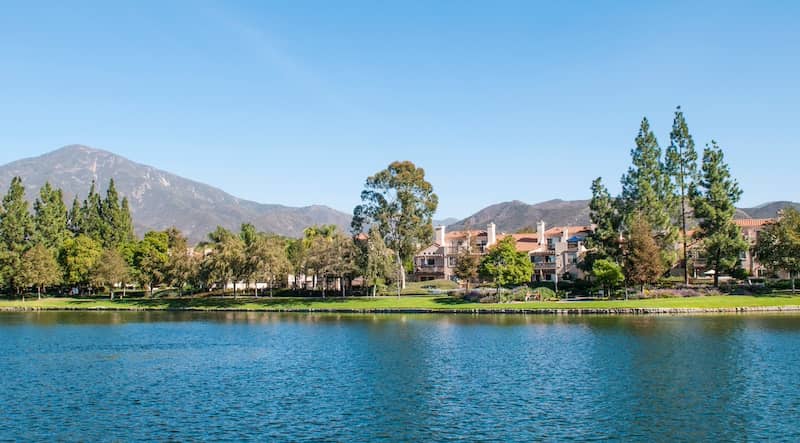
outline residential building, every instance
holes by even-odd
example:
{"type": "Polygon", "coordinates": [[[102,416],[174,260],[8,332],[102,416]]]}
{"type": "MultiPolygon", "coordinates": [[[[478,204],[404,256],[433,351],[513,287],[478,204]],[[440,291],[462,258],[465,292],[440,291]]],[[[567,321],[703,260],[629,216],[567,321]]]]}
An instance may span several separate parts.
{"type": "Polygon", "coordinates": [[[547,229],[545,224],[542,220],[537,226],[537,233],[519,233],[515,234],[497,233],[495,224],[490,222],[485,230],[463,230],[447,232],[445,226],[440,226],[435,229],[434,242],[419,252],[414,258],[414,280],[421,281],[440,279],[456,280],[454,273],[459,255],[466,253],[484,255],[492,245],[509,236],[515,238],[517,251],[528,253],[534,266],[534,281],[552,281],[558,279],[566,279],[583,278],[583,273],[577,265],[586,251],[584,244],[586,236],[593,231],[591,226],[566,226],[547,229]]]}

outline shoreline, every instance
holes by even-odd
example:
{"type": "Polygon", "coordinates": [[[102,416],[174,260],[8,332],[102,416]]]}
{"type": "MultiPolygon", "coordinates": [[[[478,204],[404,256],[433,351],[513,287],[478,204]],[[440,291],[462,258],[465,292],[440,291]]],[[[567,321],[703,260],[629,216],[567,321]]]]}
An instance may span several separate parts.
{"type": "Polygon", "coordinates": [[[236,312],[330,314],[430,314],[513,315],[554,315],[558,316],[607,315],[628,315],[632,316],[647,315],[727,314],[770,313],[800,313],[800,305],[788,305],[784,306],[752,306],[709,308],[632,307],[609,308],[468,308],[437,309],[417,308],[255,308],[232,308],[228,307],[216,308],[186,307],[123,307],[89,306],[70,307],[60,306],[12,306],[0,307],[0,313],[25,312],[74,312],[78,311],[91,312],[236,312]]]}

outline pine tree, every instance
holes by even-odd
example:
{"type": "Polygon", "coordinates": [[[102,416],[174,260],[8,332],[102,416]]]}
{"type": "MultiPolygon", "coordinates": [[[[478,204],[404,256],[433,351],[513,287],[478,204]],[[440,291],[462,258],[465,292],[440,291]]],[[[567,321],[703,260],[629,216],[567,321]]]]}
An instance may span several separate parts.
{"type": "Polygon", "coordinates": [[[737,183],[731,176],[728,165],[724,161],[724,153],[714,140],[704,149],[700,179],[697,184],[690,189],[691,201],[695,216],[699,221],[699,230],[694,236],[701,241],[707,257],[707,262],[714,271],[714,285],[718,286],[720,273],[731,270],[736,264],[740,253],[746,251],[747,243],[742,236],[740,228],[732,222],[736,210],[735,205],[738,201],[742,192],[737,183]]]}
{"type": "Polygon", "coordinates": [[[71,209],[68,214],[68,221],[67,223],[68,229],[72,234],[76,236],[85,232],[83,215],[80,203],[76,195],[73,201],[71,209]]]}
{"type": "Polygon", "coordinates": [[[688,248],[687,221],[690,216],[691,208],[689,200],[689,191],[695,184],[697,180],[697,162],[698,158],[693,139],[690,133],[680,106],[676,110],[670,137],[670,145],[666,152],[666,169],[671,178],[674,188],[677,192],[679,211],[678,217],[682,233],[682,257],[684,273],[684,283],[689,284],[688,257],[688,248]]]}
{"type": "Polygon", "coordinates": [[[103,237],[105,247],[117,249],[122,245],[131,242],[134,238],[132,222],[127,198],[120,199],[113,179],[110,179],[105,199],[102,202],[101,210],[102,226],[106,232],[103,237]]]}
{"type": "Polygon", "coordinates": [[[646,218],[647,222],[653,229],[653,235],[657,240],[662,258],[668,266],[675,262],[674,245],[677,239],[678,231],[672,222],[672,216],[675,212],[676,202],[672,185],[664,163],[661,158],[661,150],[654,134],[650,128],[648,120],[643,118],[639,132],[635,140],[636,147],[631,151],[632,164],[628,171],[622,178],[622,202],[624,222],[629,228],[634,214],[639,213],[646,218]]]}
{"type": "Polygon", "coordinates": [[[18,292],[22,289],[20,277],[23,254],[29,249],[34,231],[33,218],[29,211],[29,205],[25,198],[25,191],[20,177],[13,177],[8,192],[2,199],[2,211],[0,211],[0,247],[5,250],[0,260],[0,273],[4,276],[3,280],[18,292]]]}
{"type": "Polygon", "coordinates": [[[618,263],[621,258],[620,240],[621,222],[622,222],[617,201],[611,197],[607,189],[602,182],[602,178],[599,177],[593,181],[591,186],[592,198],[589,205],[590,211],[590,219],[595,229],[587,238],[586,247],[590,251],[581,263],[586,271],[593,269],[593,262],[598,259],[607,259],[618,263]]]}
{"type": "Polygon", "coordinates": [[[102,209],[103,203],[101,198],[96,189],[96,182],[92,181],[89,193],[81,208],[82,222],[82,229],[84,234],[101,244],[105,243],[104,238],[108,229],[102,214],[102,209]]]}
{"type": "Polygon", "coordinates": [[[63,201],[63,194],[61,189],[55,189],[47,181],[44,186],[40,189],[40,195],[34,202],[34,210],[35,242],[42,244],[54,253],[62,246],[64,242],[70,235],[68,228],[68,214],[66,206],[63,201]]]}

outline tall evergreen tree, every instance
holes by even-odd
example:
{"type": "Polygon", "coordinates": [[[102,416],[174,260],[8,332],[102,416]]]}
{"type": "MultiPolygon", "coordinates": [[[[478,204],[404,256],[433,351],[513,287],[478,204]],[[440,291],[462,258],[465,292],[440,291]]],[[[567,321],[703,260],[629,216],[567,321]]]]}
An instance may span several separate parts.
{"type": "Polygon", "coordinates": [[[100,214],[103,221],[102,226],[104,231],[103,238],[103,244],[105,248],[117,248],[122,242],[118,228],[121,210],[119,196],[113,178],[109,182],[106,192],[106,197],[102,200],[100,208],[100,214]]]}
{"type": "Polygon", "coordinates": [[[23,255],[31,245],[34,231],[34,225],[33,218],[29,211],[29,205],[25,197],[25,191],[20,177],[13,177],[8,192],[3,198],[0,210],[0,240],[4,253],[0,260],[0,273],[4,276],[3,280],[18,292],[21,288],[19,278],[22,268],[22,261],[23,255]]]}
{"type": "Polygon", "coordinates": [[[588,236],[586,246],[590,251],[582,264],[587,271],[593,269],[593,262],[598,259],[605,259],[619,263],[621,257],[620,238],[621,224],[622,220],[617,201],[611,197],[606,187],[602,182],[602,178],[599,177],[593,181],[591,186],[592,198],[589,205],[590,211],[590,218],[595,230],[588,236]]]}
{"type": "Polygon", "coordinates": [[[101,209],[102,226],[105,231],[103,238],[105,248],[119,249],[123,244],[132,242],[134,238],[132,223],[127,199],[123,198],[121,202],[113,177],[109,182],[105,198],[102,202],[101,209]]]}
{"type": "Polygon", "coordinates": [[[67,225],[68,229],[73,235],[77,235],[81,234],[85,232],[83,215],[80,203],[77,196],[73,200],[73,202],[70,210],[68,213],[68,220],[67,225]]]}
{"type": "Polygon", "coordinates": [[[745,251],[747,246],[740,229],[733,221],[736,209],[735,205],[738,201],[742,192],[737,183],[731,176],[728,165],[724,161],[724,153],[714,140],[704,149],[700,180],[690,191],[695,216],[699,221],[699,228],[695,236],[701,241],[707,257],[707,262],[714,271],[714,285],[718,286],[720,273],[731,270],[736,264],[740,253],[745,251]]]}
{"type": "Polygon", "coordinates": [[[40,194],[34,202],[34,209],[35,241],[43,245],[55,253],[63,244],[70,234],[68,227],[68,214],[66,206],[63,201],[63,194],[61,189],[53,188],[47,181],[44,186],[40,189],[40,194]]]}
{"type": "Polygon", "coordinates": [[[678,218],[681,226],[682,250],[682,258],[685,284],[689,284],[687,219],[691,216],[691,207],[689,199],[689,191],[695,184],[698,178],[697,165],[698,158],[693,139],[690,133],[680,106],[676,108],[670,139],[670,144],[666,152],[666,169],[671,178],[673,186],[677,193],[679,208],[678,218]]]}
{"type": "Polygon", "coordinates": [[[661,149],[654,134],[650,128],[648,120],[643,118],[639,132],[635,140],[635,148],[631,150],[632,164],[622,179],[622,203],[625,225],[630,226],[633,215],[639,212],[653,229],[653,235],[657,242],[661,251],[662,258],[668,266],[675,262],[674,246],[678,232],[672,221],[672,216],[675,212],[676,202],[671,181],[661,157],[661,149]]]}
{"type": "Polygon", "coordinates": [[[133,221],[129,204],[127,197],[123,197],[121,201],[119,217],[117,221],[117,228],[120,233],[120,238],[123,243],[129,243],[135,241],[133,221]]]}
{"type": "Polygon", "coordinates": [[[105,243],[104,239],[107,229],[105,221],[103,217],[102,210],[103,203],[101,198],[96,189],[96,184],[93,180],[89,192],[81,208],[82,222],[82,227],[83,233],[101,244],[105,243]]]}

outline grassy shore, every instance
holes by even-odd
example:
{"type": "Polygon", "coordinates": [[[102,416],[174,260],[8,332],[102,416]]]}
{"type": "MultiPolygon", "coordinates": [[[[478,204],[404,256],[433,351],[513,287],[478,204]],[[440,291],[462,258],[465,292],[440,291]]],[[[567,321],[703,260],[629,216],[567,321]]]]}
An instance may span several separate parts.
{"type": "Polygon", "coordinates": [[[198,310],[202,311],[231,310],[264,311],[378,312],[543,312],[588,313],[606,311],[613,313],[684,312],[760,310],[789,310],[793,308],[800,310],[800,296],[716,296],[685,298],[668,298],[633,300],[607,300],[572,302],[540,302],[485,304],[467,302],[444,296],[385,297],[369,298],[295,298],[241,297],[236,300],[232,297],[164,298],[129,298],[111,301],[106,298],[59,298],[27,299],[23,303],[21,299],[0,300],[0,310],[10,311],[27,310],[198,310]]]}

